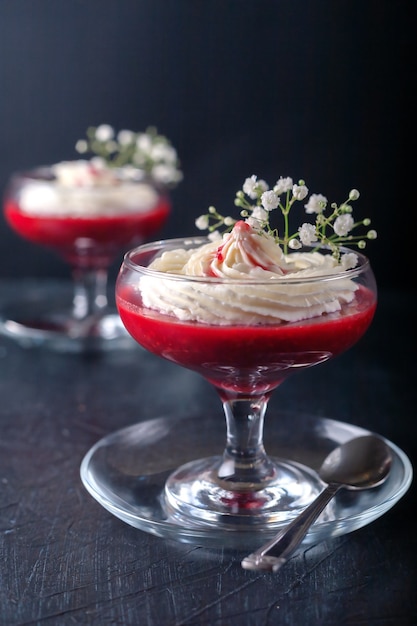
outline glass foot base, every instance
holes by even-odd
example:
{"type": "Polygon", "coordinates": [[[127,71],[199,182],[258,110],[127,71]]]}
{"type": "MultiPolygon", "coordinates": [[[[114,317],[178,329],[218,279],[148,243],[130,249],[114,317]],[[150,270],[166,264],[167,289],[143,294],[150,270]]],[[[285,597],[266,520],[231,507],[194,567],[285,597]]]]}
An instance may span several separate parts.
{"type": "Polygon", "coordinates": [[[255,491],[232,491],[221,484],[217,478],[218,470],[222,462],[222,457],[211,457],[183,465],[171,474],[166,481],[164,497],[167,510],[174,516],[178,513],[182,516],[190,518],[190,522],[213,524],[227,528],[252,528],[289,521],[312,501],[325,486],[315,471],[299,463],[272,459],[275,466],[275,478],[262,489],[255,491]]]}
{"type": "Polygon", "coordinates": [[[35,348],[40,347],[58,351],[72,353],[121,349],[133,349],[138,347],[125,329],[115,308],[104,310],[93,319],[75,319],[72,315],[72,286],[54,285],[46,286],[36,286],[25,292],[24,297],[5,305],[0,312],[0,333],[10,338],[26,348],[35,348]]]}
{"type": "MultiPolygon", "coordinates": [[[[366,430],[349,424],[302,414],[286,413],[267,417],[265,425],[265,447],[270,456],[278,459],[288,482],[271,507],[270,516],[257,516],[257,496],[240,500],[236,508],[237,514],[233,514],[233,502],[216,503],[216,511],[208,493],[206,503],[210,513],[192,503],[191,509],[186,508],[180,488],[167,496],[166,485],[177,485],[178,470],[192,478],[196,469],[211,468],[213,461],[217,463],[224,446],[224,423],[222,417],[204,416],[175,417],[169,416],[143,422],[116,432],[99,441],[87,454],[81,463],[81,478],[88,492],[106,509],[123,521],[139,529],[161,537],[202,546],[222,548],[234,548],[249,551],[259,546],[287,524],[289,519],[312,498],[320,482],[316,472],[327,455],[333,448],[355,437],[370,433],[366,430]],[[286,501],[285,495],[290,485],[294,496],[294,486],[299,483],[300,500],[286,501]],[[198,465],[194,466],[194,459],[203,459],[198,465]],[[305,478],[310,485],[305,488],[305,478]]],[[[408,457],[396,446],[388,441],[393,461],[390,475],[384,484],[371,490],[357,492],[341,490],[308,532],[304,544],[310,544],[353,531],[375,520],[391,508],[406,492],[412,481],[412,467],[408,457]]]]}

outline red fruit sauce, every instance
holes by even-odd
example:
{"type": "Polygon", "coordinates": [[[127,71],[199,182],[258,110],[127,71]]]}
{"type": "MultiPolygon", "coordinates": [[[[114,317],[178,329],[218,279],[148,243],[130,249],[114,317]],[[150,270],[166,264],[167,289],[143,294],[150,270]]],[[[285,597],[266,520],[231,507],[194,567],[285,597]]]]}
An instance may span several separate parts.
{"type": "Polygon", "coordinates": [[[163,226],[169,214],[171,206],[168,197],[161,196],[157,204],[150,211],[106,216],[84,217],[35,216],[23,213],[15,201],[5,200],[5,217],[11,228],[24,238],[34,243],[55,249],[61,256],[73,265],[87,264],[105,266],[111,263],[120,249],[126,249],[144,241],[149,238],[163,226]],[[80,259],[80,250],[84,244],[84,264],[80,259]],[[82,243],[80,249],[80,239],[82,243]]]}
{"type": "Polygon", "coordinates": [[[126,328],[136,341],[148,350],[160,356],[198,372],[219,388],[228,393],[269,393],[293,371],[322,362],[345,351],[357,342],[370,325],[376,309],[376,296],[372,291],[362,286],[356,290],[354,302],[344,306],[340,312],[321,316],[299,322],[249,326],[241,325],[222,326],[180,321],[174,317],[143,307],[138,293],[134,292],[127,286],[119,285],[116,297],[119,313],[126,328]]]}

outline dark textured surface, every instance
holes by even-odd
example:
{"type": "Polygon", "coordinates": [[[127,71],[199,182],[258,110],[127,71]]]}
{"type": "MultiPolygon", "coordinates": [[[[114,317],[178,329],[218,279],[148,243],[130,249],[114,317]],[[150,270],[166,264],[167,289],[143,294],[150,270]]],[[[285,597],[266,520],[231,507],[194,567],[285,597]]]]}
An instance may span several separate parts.
{"type": "MultiPolygon", "coordinates": [[[[129,527],[99,506],[84,489],[79,478],[80,461],[91,446],[104,435],[142,419],[199,410],[222,412],[215,392],[199,376],[138,350],[89,358],[26,350],[0,338],[0,624],[7,626],[30,624],[54,625],[81,624],[164,625],[263,626],[279,624],[295,626],[332,625],[400,626],[417,623],[416,587],[417,576],[415,519],[413,513],[416,490],[414,485],[393,509],[372,524],[353,533],[306,549],[293,557],[277,575],[244,571],[239,565],[243,554],[171,543],[129,527]]],[[[292,407],[374,429],[400,446],[414,463],[417,457],[416,395],[414,357],[416,294],[382,293],[374,324],[358,345],[336,360],[295,376],[274,393],[269,413],[292,407]]],[[[0,303],[25,285],[2,282],[0,286],[0,303]]]]}

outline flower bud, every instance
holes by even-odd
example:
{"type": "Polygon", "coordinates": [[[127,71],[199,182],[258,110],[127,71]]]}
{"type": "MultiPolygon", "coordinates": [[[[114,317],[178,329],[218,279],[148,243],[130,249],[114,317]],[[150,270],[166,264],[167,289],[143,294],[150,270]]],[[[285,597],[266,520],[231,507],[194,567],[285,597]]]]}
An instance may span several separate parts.
{"type": "Polygon", "coordinates": [[[295,250],[300,249],[302,246],[301,242],[296,238],[294,238],[290,240],[288,244],[289,248],[295,250]]]}

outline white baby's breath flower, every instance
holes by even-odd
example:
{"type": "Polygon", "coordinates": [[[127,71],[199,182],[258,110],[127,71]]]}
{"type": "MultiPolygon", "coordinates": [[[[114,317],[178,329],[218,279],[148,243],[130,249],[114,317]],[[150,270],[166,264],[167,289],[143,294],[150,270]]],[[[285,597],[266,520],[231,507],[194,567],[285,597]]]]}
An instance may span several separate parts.
{"type": "Polygon", "coordinates": [[[257,205],[253,210],[250,216],[245,220],[252,228],[259,229],[260,226],[268,220],[268,212],[263,208],[257,205]]]}
{"type": "Polygon", "coordinates": [[[107,124],[101,124],[96,128],[95,133],[95,137],[98,141],[102,142],[106,142],[114,138],[114,131],[113,127],[107,124]]]}
{"type": "Polygon", "coordinates": [[[88,144],[86,140],[80,139],[82,140],[78,140],[75,145],[75,148],[78,153],[83,154],[87,152],[88,150],[88,144]]]}
{"type": "Polygon", "coordinates": [[[146,131],[137,133],[127,129],[120,130],[117,134],[111,125],[102,124],[97,127],[88,127],[87,132],[87,140],[79,140],[76,145],[76,149],[80,152],[92,152],[96,158],[101,158],[109,169],[118,169],[118,175],[121,179],[138,181],[142,180],[155,181],[158,185],[166,187],[175,185],[182,180],[183,175],[179,167],[177,152],[166,137],[159,135],[155,127],[148,127],[146,131]]]}
{"type": "Polygon", "coordinates": [[[339,236],[343,237],[347,235],[352,229],[354,225],[354,221],[352,215],[348,213],[339,216],[335,219],[333,227],[335,233],[339,236]]]}
{"type": "Polygon", "coordinates": [[[269,189],[269,185],[268,184],[265,180],[261,179],[259,179],[258,182],[258,188],[260,193],[262,193],[268,190],[269,189]]]}
{"type": "Polygon", "coordinates": [[[260,221],[252,216],[249,216],[245,221],[251,228],[258,229],[260,225],[260,221]]]}
{"type": "Polygon", "coordinates": [[[120,131],[119,131],[117,135],[117,140],[122,146],[126,146],[132,144],[135,140],[135,134],[133,131],[124,129],[120,131]]]}
{"type": "Polygon", "coordinates": [[[308,188],[304,185],[299,185],[295,184],[292,189],[293,197],[297,200],[303,200],[308,194],[308,188]]]}
{"type": "Polygon", "coordinates": [[[298,230],[300,239],[303,245],[310,245],[313,243],[318,241],[315,225],[308,223],[304,223],[298,230]]]}
{"type": "Polygon", "coordinates": [[[246,179],[243,185],[243,189],[244,193],[248,195],[251,199],[255,199],[257,196],[256,188],[257,184],[257,178],[254,174],[250,177],[246,179]]]}
{"type": "Polygon", "coordinates": [[[280,177],[276,183],[273,189],[277,195],[282,195],[280,194],[285,193],[292,190],[293,184],[293,179],[290,177],[280,177]]]}
{"type": "MultiPolygon", "coordinates": [[[[293,179],[280,177],[271,191],[265,181],[254,175],[245,179],[242,189],[237,192],[234,203],[240,210],[240,218],[261,234],[265,234],[273,239],[277,245],[282,245],[284,254],[288,254],[288,249],[297,250],[304,245],[317,248],[324,246],[329,250],[336,262],[347,268],[354,267],[357,262],[357,255],[353,254],[342,255],[342,246],[346,241],[350,245],[354,244],[361,249],[366,246],[366,239],[376,238],[376,231],[369,229],[366,235],[355,236],[349,233],[359,226],[369,226],[371,221],[368,217],[358,222],[353,221],[351,205],[346,201],[340,204],[333,203],[327,208],[327,198],[321,194],[312,194],[305,206],[306,213],[315,214],[315,223],[304,223],[294,232],[290,231],[290,214],[296,202],[304,200],[310,192],[303,179],[299,179],[297,184],[293,184],[293,179]],[[284,221],[282,230],[273,226],[271,215],[278,208],[284,221]]],[[[224,226],[229,231],[237,221],[219,214],[215,207],[210,206],[206,215],[208,219],[208,228],[213,237],[224,226]]],[[[354,189],[349,192],[349,201],[355,201],[359,196],[359,192],[354,189]]]]}
{"type": "Polygon", "coordinates": [[[279,198],[277,194],[273,191],[266,191],[262,194],[261,199],[261,203],[264,208],[266,211],[270,211],[278,207],[279,203],[279,198]]]}
{"type": "Polygon", "coordinates": [[[295,238],[290,239],[289,243],[288,244],[289,248],[293,250],[297,250],[301,248],[302,246],[302,244],[300,240],[294,237],[295,238]]]}
{"type": "Polygon", "coordinates": [[[195,224],[198,230],[205,230],[208,228],[209,224],[209,216],[207,215],[201,215],[195,220],[195,224]]]}
{"type": "Polygon", "coordinates": [[[358,257],[355,253],[351,252],[352,253],[346,253],[342,254],[340,262],[343,269],[346,270],[352,269],[357,266],[358,261],[358,257]]]}
{"type": "Polygon", "coordinates": [[[251,216],[257,220],[263,222],[267,220],[268,218],[268,211],[262,207],[260,206],[256,206],[253,210],[251,216]]]}
{"type": "Polygon", "coordinates": [[[158,161],[175,162],[177,158],[177,154],[174,148],[168,145],[161,143],[157,143],[151,147],[150,151],[150,155],[153,160],[157,162],[158,161]]]}
{"type": "Polygon", "coordinates": [[[173,181],[175,182],[179,182],[180,178],[177,178],[180,174],[171,164],[158,163],[153,167],[151,171],[151,175],[154,179],[156,181],[165,185],[166,185],[173,181]]]}
{"type": "Polygon", "coordinates": [[[214,231],[208,234],[208,239],[211,241],[218,241],[223,238],[222,237],[222,236],[220,232],[221,231],[215,230],[214,231]]]}
{"type": "Polygon", "coordinates": [[[349,200],[354,201],[358,199],[360,195],[359,191],[356,189],[352,189],[349,193],[349,200]]]}
{"type": "Polygon", "coordinates": [[[136,140],[136,145],[138,149],[142,152],[146,153],[150,153],[152,148],[152,138],[146,133],[139,133],[136,140]]]}
{"type": "Polygon", "coordinates": [[[327,198],[320,194],[312,194],[309,199],[306,205],[304,205],[307,214],[318,213],[322,213],[325,208],[327,204],[327,198]]]}

